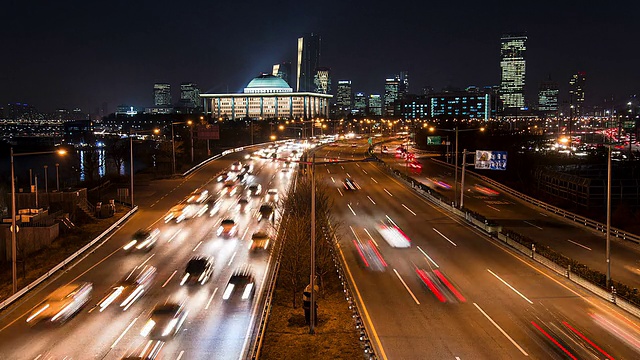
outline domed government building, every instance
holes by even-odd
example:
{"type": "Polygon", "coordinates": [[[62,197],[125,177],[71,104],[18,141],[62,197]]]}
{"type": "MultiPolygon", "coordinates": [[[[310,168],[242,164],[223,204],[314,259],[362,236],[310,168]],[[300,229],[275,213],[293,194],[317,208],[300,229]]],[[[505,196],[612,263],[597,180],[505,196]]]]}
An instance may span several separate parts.
{"type": "Polygon", "coordinates": [[[258,118],[304,118],[329,117],[329,101],[332,95],[309,92],[294,92],[286,81],[276,76],[268,74],[263,74],[251,80],[242,93],[236,94],[199,94],[204,102],[204,111],[214,117],[229,119],[258,118]]]}

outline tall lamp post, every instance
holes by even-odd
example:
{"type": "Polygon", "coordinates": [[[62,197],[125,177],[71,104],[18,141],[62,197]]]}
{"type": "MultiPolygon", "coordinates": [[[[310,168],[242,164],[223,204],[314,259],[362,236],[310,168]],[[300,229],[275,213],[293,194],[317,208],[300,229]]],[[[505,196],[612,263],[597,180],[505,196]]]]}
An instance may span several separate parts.
{"type": "Polygon", "coordinates": [[[56,189],[59,193],[60,190],[59,183],[59,163],[57,163],[55,164],[56,168],[56,189]]]}
{"type": "MultiPolygon", "coordinates": [[[[484,127],[469,129],[464,129],[460,130],[457,125],[454,129],[437,129],[440,131],[455,132],[455,148],[454,153],[455,159],[455,163],[454,168],[455,166],[454,187],[454,202],[456,201],[458,192],[458,160],[459,132],[463,132],[476,131],[484,132],[485,128],[484,127]]],[[[433,132],[436,130],[433,126],[428,131],[433,132]]]]}
{"type": "Polygon", "coordinates": [[[12,211],[11,239],[12,249],[12,273],[13,293],[17,293],[17,234],[18,230],[16,222],[16,203],[15,182],[15,178],[14,157],[33,155],[39,155],[57,153],[60,155],[66,154],[66,150],[62,149],[51,151],[34,152],[18,153],[14,153],[12,146],[10,149],[11,177],[12,211]]]}
{"type": "MultiPolygon", "coordinates": [[[[133,133],[129,133],[130,143],[130,190],[131,208],[135,207],[134,206],[134,168],[133,145],[133,133]]],[[[139,133],[152,132],[155,134],[159,134],[161,130],[157,129],[152,129],[154,130],[149,130],[137,131],[136,134],[139,133]]]]}
{"type": "Polygon", "coordinates": [[[607,287],[611,286],[611,276],[610,253],[610,242],[611,220],[611,175],[612,171],[611,166],[611,144],[608,148],[607,167],[607,206],[606,229],[606,267],[607,265],[606,274],[606,281],[607,287]]]}
{"type": "MultiPolygon", "coordinates": [[[[171,122],[171,131],[172,153],[172,175],[175,174],[176,170],[176,163],[175,144],[174,125],[185,124],[186,124],[190,126],[194,123],[190,120],[182,122],[171,122]]],[[[192,127],[191,129],[191,151],[192,163],[193,161],[193,136],[192,127]]]]}

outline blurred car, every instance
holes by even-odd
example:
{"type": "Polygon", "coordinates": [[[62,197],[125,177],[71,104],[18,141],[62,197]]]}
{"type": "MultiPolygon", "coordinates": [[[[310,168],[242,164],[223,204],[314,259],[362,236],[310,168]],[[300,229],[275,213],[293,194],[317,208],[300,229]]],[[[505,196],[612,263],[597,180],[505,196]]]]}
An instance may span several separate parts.
{"type": "Polygon", "coordinates": [[[209,212],[209,216],[211,217],[217,215],[221,208],[221,202],[222,201],[218,200],[212,203],[209,212]]]}
{"type": "Polygon", "coordinates": [[[245,197],[241,197],[238,201],[236,206],[236,210],[240,213],[249,213],[251,210],[251,205],[250,201],[246,198],[245,197]]]}
{"type": "Polygon", "coordinates": [[[376,271],[383,271],[387,268],[387,264],[378,250],[374,243],[370,240],[367,241],[353,240],[355,246],[364,266],[369,269],[376,271]]]}
{"type": "Polygon", "coordinates": [[[232,181],[228,180],[224,182],[223,187],[221,191],[221,195],[225,195],[234,196],[237,191],[237,187],[234,181],[232,181]]]}
{"type": "Polygon", "coordinates": [[[408,163],[408,167],[415,170],[421,170],[423,166],[421,163],[415,160],[412,161],[408,163]]]}
{"type": "Polygon", "coordinates": [[[381,224],[376,227],[378,231],[382,237],[391,247],[400,248],[407,248],[411,246],[410,240],[406,234],[396,226],[392,225],[381,224]]]}
{"type": "Polygon", "coordinates": [[[230,219],[225,219],[223,220],[222,220],[219,227],[217,231],[217,235],[221,237],[234,237],[237,231],[237,226],[234,220],[230,219]]]}
{"type": "Polygon", "coordinates": [[[280,177],[289,177],[291,174],[290,169],[287,167],[280,170],[280,177]]]}
{"type": "Polygon", "coordinates": [[[192,216],[191,212],[193,209],[193,207],[190,207],[188,204],[184,203],[183,204],[179,204],[172,207],[167,214],[164,219],[166,224],[167,223],[173,220],[177,223],[179,223],[192,216]]]}
{"type": "Polygon", "coordinates": [[[273,188],[271,189],[269,189],[266,194],[265,199],[266,202],[278,202],[279,198],[277,189],[273,188]]]}
{"type": "Polygon", "coordinates": [[[255,281],[251,269],[248,265],[239,268],[234,272],[229,280],[227,285],[223,294],[223,301],[238,299],[245,301],[252,300],[255,290],[255,281]]]}
{"type": "Polygon", "coordinates": [[[239,161],[235,161],[237,162],[232,163],[230,170],[231,168],[231,172],[232,171],[240,172],[242,168],[242,163],[239,161]]]}
{"type": "Polygon", "coordinates": [[[150,315],[148,320],[141,330],[140,334],[144,337],[148,337],[154,340],[166,340],[177,333],[186,319],[188,312],[185,307],[184,303],[172,302],[169,302],[155,306],[150,315]]]}
{"type": "Polygon", "coordinates": [[[243,166],[244,172],[248,174],[252,174],[254,170],[254,168],[253,164],[244,164],[243,166]]]}
{"type": "Polygon", "coordinates": [[[93,287],[92,283],[86,282],[77,282],[62,286],[53,292],[30,313],[26,320],[27,323],[34,324],[41,322],[39,321],[47,320],[51,323],[56,323],[60,324],[65,322],[78,313],[87,303],[91,298],[93,287]]]}
{"type": "Polygon", "coordinates": [[[258,196],[261,194],[262,190],[262,186],[259,184],[252,184],[248,186],[247,191],[248,195],[251,196],[258,196]]]}
{"type": "Polygon", "coordinates": [[[270,239],[267,233],[262,231],[260,231],[252,234],[249,250],[253,251],[260,250],[267,250],[270,242],[270,239]]]}
{"type": "Polygon", "coordinates": [[[148,340],[146,343],[141,344],[135,349],[129,352],[123,357],[119,360],[153,360],[158,359],[165,342],[161,341],[148,340]]]}
{"type": "Polygon", "coordinates": [[[156,228],[152,231],[141,229],[137,231],[133,234],[132,239],[128,243],[123,246],[123,250],[128,251],[149,251],[155,246],[160,234],[160,230],[156,228]]]}
{"type": "Polygon", "coordinates": [[[206,256],[196,256],[191,258],[187,264],[185,269],[185,273],[180,283],[181,286],[187,284],[194,283],[198,283],[204,285],[211,277],[213,273],[214,267],[214,262],[212,257],[206,256]]]}
{"type": "Polygon", "coordinates": [[[346,177],[343,183],[345,190],[352,191],[359,190],[360,188],[360,187],[353,179],[346,177]]]}
{"type": "Polygon", "coordinates": [[[148,292],[154,281],[157,274],[157,270],[154,266],[146,265],[140,268],[136,268],[132,271],[124,278],[112,286],[108,293],[98,303],[99,311],[102,312],[110,305],[115,302],[120,302],[119,307],[124,311],[131,307],[135,301],[139,299],[144,293],[148,292]]]}
{"type": "Polygon", "coordinates": [[[500,194],[499,192],[484,186],[477,184],[472,188],[476,191],[484,195],[491,196],[497,196],[500,194]]]}
{"type": "Polygon", "coordinates": [[[208,200],[209,196],[209,191],[205,189],[197,189],[191,193],[187,199],[186,203],[189,204],[200,204],[204,203],[208,200]]]}
{"type": "Polygon", "coordinates": [[[431,182],[434,186],[440,187],[444,189],[451,189],[451,185],[439,179],[435,178],[427,178],[427,180],[431,182]]]}
{"type": "Polygon", "coordinates": [[[259,209],[258,214],[258,222],[262,221],[264,219],[272,221],[274,220],[274,209],[272,205],[268,204],[262,204],[259,209]]]}

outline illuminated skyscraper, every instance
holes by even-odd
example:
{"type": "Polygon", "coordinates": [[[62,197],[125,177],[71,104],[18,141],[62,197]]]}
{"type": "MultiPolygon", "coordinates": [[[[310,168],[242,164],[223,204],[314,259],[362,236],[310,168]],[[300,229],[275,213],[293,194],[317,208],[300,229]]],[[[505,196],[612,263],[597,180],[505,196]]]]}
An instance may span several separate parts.
{"type": "Polygon", "coordinates": [[[538,111],[547,116],[557,116],[558,108],[558,99],[559,89],[557,83],[549,80],[541,83],[538,94],[538,111]]]}
{"type": "Polygon", "coordinates": [[[296,63],[297,64],[296,75],[296,91],[301,92],[313,92],[314,88],[313,79],[314,81],[315,70],[320,66],[321,39],[318,34],[311,33],[303,37],[298,38],[298,47],[296,63]]]}
{"type": "Polygon", "coordinates": [[[527,35],[504,35],[501,39],[501,54],[500,58],[501,76],[501,86],[500,97],[503,102],[505,110],[512,109],[522,109],[525,105],[524,89],[525,85],[526,62],[525,60],[527,35]]]}
{"type": "Polygon", "coordinates": [[[385,116],[394,116],[394,108],[395,104],[398,99],[400,84],[399,76],[395,78],[388,78],[385,80],[384,95],[384,112],[385,116]]]}
{"type": "Polygon", "coordinates": [[[330,70],[329,68],[320,67],[316,69],[314,79],[315,90],[314,92],[322,94],[326,94],[330,93],[331,89],[331,85],[330,70]]]}
{"type": "Polygon", "coordinates": [[[280,78],[284,80],[290,85],[291,85],[291,78],[290,80],[291,72],[291,62],[281,62],[283,63],[273,65],[272,75],[280,78]]]}
{"type": "Polygon", "coordinates": [[[362,92],[358,92],[354,94],[354,104],[353,108],[352,113],[358,115],[365,115],[367,106],[367,99],[366,95],[362,92]]]}
{"type": "Polygon", "coordinates": [[[585,91],[586,73],[582,71],[578,71],[577,73],[572,75],[569,82],[570,88],[569,92],[570,96],[570,105],[573,105],[573,116],[579,116],[583,115],[583,111],[585,96],[585,91]]]}
{"type": "Polygon", "coordinates": [[[172,106],[171,95],[171,88],[170,84],[166,83],[154,83],[154,106],[172,106]]]}
{"type": "Polygon", "coordinates": [[[398,95],[398,99],[403,99],[407,96],[408,92],[409,84],[409,80],[408,71],[401,71],[399,75],[398,74],[397,79],[399,82],[398,95]]]}
{"type": "Polygon", "coordinates": [[[382,99],[381,95],[377,94],[370,94],[369,97],[368,110],[368,114],[372,116],[381,116],[382,114],[382,99]]]}
{"type": "Polygon", "coordinates": [[[341,116],[348,114],[352,108],[352,85],[350,80],[340,80],[338,82],[336,98],[337,109],[341,116]]]}
{"type": "Polygon", "coordinates": [[[193,83],[182,83],[180,87],[180,100],[181,106],[183,106],[191,108],[195,108],[200,107],[200,92],[197,86],[197,84],[193,83]]]}

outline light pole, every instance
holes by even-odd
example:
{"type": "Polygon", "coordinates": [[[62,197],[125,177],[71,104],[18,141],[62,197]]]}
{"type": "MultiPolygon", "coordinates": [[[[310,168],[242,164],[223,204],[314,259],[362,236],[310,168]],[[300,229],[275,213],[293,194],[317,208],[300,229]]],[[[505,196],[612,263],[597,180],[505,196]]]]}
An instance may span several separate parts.
{"type": "MultiPolygon", "coordinates": [[[[134,167],[133,144],[133,134],[131,133],[129,134],[130,142],[130,190],[131,208],[135,207],[134,206],[134,167]]],[[[139,131],[140,133],[152,131],[155,134],[159,134],[160,130],[158,129],[154,129],[152,130],[147,130],[139,131]]],[[[172,129],[173,131],[173,126],[172,129]]]]}
{"type": "MultiPolygon", "coordinates": [[[[176,161],[175,144],[174,125],[182,124],[186,124],[190,126],[194,123],[190,120],[182,122],[171,122],[171,126],[172,158],[172,175],[175,174],[176,170],[176,161]]],[[[191,128],[191,153],[192,163],[194,158],[193,151],[193,128],[191,128]]],[[[153,131],[157,133],[158,129],[154,130],[153,131]]]]}
{"type": "Polygon", "coordinates": [[[45,184],[45,192],[48,193],[48,165],[44,165],[45,184]]]}
{"type": "Polygon", "coordinates": [[[60,190],[59,185],[59,163],[57,163],[55,164],[56,170],[56,189],[59,193],[60,190]]]}
{"type": "Polygon", "coordinates": [[[608,148],[607,175],[607,204],[606,243],[606,283],[608,288],[611,284],[611,276],[610,253],[610,247],[611,207],[611,175],[612,171],[611,166],[611,144],[608,148]]]}
{"type": "MultiPolygon", "coordinates": [[[[11,179],[12,207],[11,241],[12,243],[12,271],[13,293],[17,293],[17,234],[18,230],[16,222],[16,205],[15,184],[15,180],[14,157],[21,156],[46,154],[57,153],[60,155],[66,154],[66,151],[62,149],[52,151],[34,152],[21,153],[15,154],[12,146],[10,149],[11,179]]],[[[37,192],[36,194],[36,202],[37,200],[37,192]]]]}
{"type": "Polygon", "coordinates": [[[315,244],[316,240],[315,217],[315,208],[316,202],[315,189],[315,151],[312,156],[311,173],[311,255],[310,264],[311,268],[310,275],[310,290],[311,294],[310,299],[311,304],[310,307],[310,335],[315,333],[315,287],[315,244]]]}

